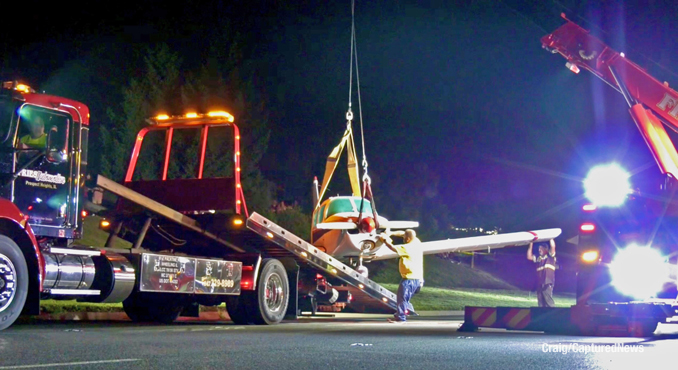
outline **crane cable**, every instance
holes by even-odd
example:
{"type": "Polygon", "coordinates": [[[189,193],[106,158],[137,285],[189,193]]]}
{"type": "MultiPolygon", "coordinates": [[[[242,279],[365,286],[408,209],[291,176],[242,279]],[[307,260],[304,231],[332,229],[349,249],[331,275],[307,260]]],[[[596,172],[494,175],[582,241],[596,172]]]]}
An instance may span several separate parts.
{"type": "Polygon", "coordinates": [[[356,83],[359,113],[361,140],[362,152],[363,156],[362,163],[364,173],[363,176],[363,181],[371,182],[368,173],[368,164],[366,156],[363,122],[362,108],[361,104],[360,85],[358,64],[357,47],[355,32],[355,0],[352,0],[352,10],[351,45],[350,51],[351,51],[350,65],[348,110],[346,115],[349,125],[353,119],[352,104],[353,65],[355,61],[356,77],[356,83]]]}
{"type": "Polygon", "coordinates": [[[353,65],[355,61],[357,91],[360,127],[362,152],[363,156],[362,162],[363,170],[363,188],[360,205],[358,220],[359,223],[362,219],[365,196],[369,199],[372,207],[372,211],[374,219],[375,228],[379,228],[378,216],[371,187],[371,180],[368,173],[368,163],[366,155],[361,101],[358,63],[357,46],[355,28],[355,0],[352,0],[351,13],[352,17],[351,30],[351,48],[350,69],[348,110],[346,116],[349,126],[353,118],[352,104],[353,65]]]}

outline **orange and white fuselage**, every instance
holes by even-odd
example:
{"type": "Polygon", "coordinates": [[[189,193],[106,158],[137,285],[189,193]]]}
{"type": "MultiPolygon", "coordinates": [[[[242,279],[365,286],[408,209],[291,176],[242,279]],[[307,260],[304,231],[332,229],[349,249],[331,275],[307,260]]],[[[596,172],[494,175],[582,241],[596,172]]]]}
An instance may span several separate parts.
{"type": "MultiPolygon", "coordinates": [[[[390,221],[378,215],[376,223],[369,202],[359,197],[348,196],[330,198],[323,202],[313,213],[311,236],[311,244],[336,258],[355,257],[378,260],[398,257],[396,253],[387,248],[382,248],[383,244],[379,235],[384,233],[388,235],[391,228],[397,229],[418,227],[418,223],[410,221],[390,221]]],[[[552,240],[559,236],[562,231],[558,228],[500,234],[422,242],[420,246],[423,254],[434,254],[452,252],[486,251],[499,248],[520,246],[552,240]]]]}
{"type": "MultiPolygon", "coordinates": [[[[326,200],[317,207],[313,215],[311,235],[311,243],[316,247],[335,257],[357,257],[361,255],[361,251],[368,252],[377,245],[377,232],[376,225],[370,202],[359,197],[347,196],[333,197],[326,200]]],[[[388,221],[382,217],[378,217],[379,225],[386,225],[388,221]]]]}

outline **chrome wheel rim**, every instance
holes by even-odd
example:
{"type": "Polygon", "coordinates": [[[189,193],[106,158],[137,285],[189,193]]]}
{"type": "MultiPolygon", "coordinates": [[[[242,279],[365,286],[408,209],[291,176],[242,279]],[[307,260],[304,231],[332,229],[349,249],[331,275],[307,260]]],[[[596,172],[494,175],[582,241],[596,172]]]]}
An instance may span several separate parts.
{"type": "Polygon", "coordinates": [[[281,277],[277,274],[271,274],[268,278],[265,285],[265,300],[266,306],[270,312],[276,312],[280,311],[283,305],[284,297],[284,290],[283,283],[281,277]]]}
{"type": "Polygon", "coordinates": [[[17,274],[14,266],[11,260],[6,256],[0,253],[0,312],[4,311],[12,302],[16,294],[17,274]]]}

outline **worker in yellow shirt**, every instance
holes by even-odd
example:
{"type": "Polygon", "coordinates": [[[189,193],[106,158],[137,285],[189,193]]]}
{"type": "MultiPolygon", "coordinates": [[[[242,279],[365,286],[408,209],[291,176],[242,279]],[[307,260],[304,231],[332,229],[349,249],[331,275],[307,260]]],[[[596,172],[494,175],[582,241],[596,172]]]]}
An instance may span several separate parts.
{"type": "Polygon", "coordinates": [[[397,311],[392,319],[387,320],[393,323],[402,322],[406,322],[408,315],[418,316],[410,302],[413,295],[419,292],[424,283],[423,254],[420,245],[420,241],[416,236],[415,230],[409,229],[402,231],[398,231],[391,233],[391,235],[402,236],[406,244],[394,246],[391,241],[387,236],[380,236],[386,246],[400,256],[399,265],[399,271],[402,278],[397,293],[397,311]]]}
{"type": "Polygon", "coordinates": [[[45,132],[45,126],[44,121],[41,117],[37,117],[36,119],[29,123],[30,133],[20,138],[20,143],[19,147],[22,149],[40,149],[45,148],[46,144],[47,135],[45,132]]]}

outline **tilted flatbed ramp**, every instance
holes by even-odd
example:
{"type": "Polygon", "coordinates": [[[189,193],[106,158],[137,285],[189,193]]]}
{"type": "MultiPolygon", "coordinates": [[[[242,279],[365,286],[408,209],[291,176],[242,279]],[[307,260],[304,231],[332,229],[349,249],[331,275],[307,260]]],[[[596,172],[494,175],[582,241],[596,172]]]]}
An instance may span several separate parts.
{"type": "Polygon", "coordinates": [[[358,289],[373,298],[382,302],[387,306],[395,310],[396,308],[396,294],[383,287],[371,280],[360,274],[355,270],[303,240],[257,213],[253,213],[247,220],[246,224],[249,229],[288,251],[292,253],[301,260],[323,271],[329,276],[333,276],[358,289]]]}
{"type": "Polygon", "coordinates": [[[137,192],[123,185],[117,183],[99,174],[96,185],[100,187],[137,204],[151,211],[191,230],[198,232],[202,235],[213,240],[238,252],[245,252],[243,249],[230,242],[223,239],[205,229],[195,220],[179,212],[137,192]]]}
{"type": "MultiPolygon", "coordinates": [[[[385,306],[396,310],[396,295],[392,292],[360,274],[353,269],[315,247],[257,213],[253,213],[247,220],[246,225],[253,233],[282,248],[285,253],[291,253],[299,260],[307,263],[326,273],[327,275],[336,277],[364,293],[368,296],[382,302],[385,306]]],[[[98,176],[97,185],[102,188],[141,206],[180,225],[197,232],[201,235],[241,253],[246,251],[239,246],[218,236],[204,228],[198,221],[122,185],[102,176],[98,176]]],[[[362,294],[355,296],[362,298],[362,294]]]]}

